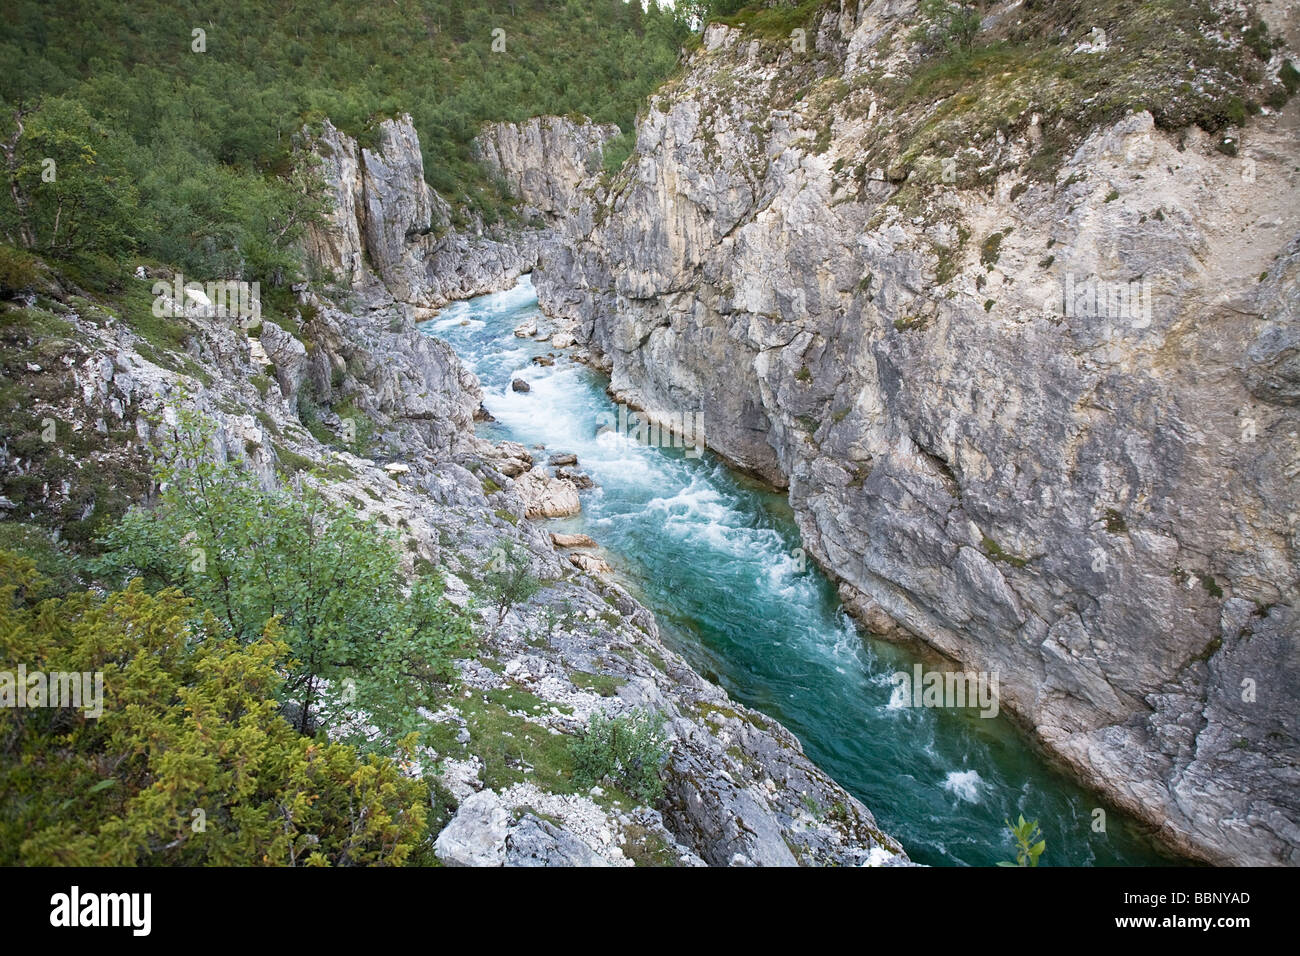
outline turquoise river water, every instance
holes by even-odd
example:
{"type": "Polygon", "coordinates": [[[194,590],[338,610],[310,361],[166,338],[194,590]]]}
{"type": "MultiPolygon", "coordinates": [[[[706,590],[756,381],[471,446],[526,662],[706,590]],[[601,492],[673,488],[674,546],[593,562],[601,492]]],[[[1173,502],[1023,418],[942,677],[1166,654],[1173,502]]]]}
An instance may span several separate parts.
{"type": "Polygon", "coordinates": [[[734,698],[779,720],[800,738],[809,756],[872,810],[883,828],[901,841],[913,860],[932,865],[990,865],[1014,856],[1003,821],[1021,814],[1039,821],[1047,846],[1042,865],[1149,865],[1173,862],[1152,846],[1138,826],[1054,769],[1005,717],[981,718],[976,710],[904,707],[891,674],[911,670],[916,657],[898,646],[862,635],[840,608],[833,586],[815,566],[798,562],[799,534],[786,499],[727,467],[711,453],[689,458],[681,449],[650,448],[615,432],[596,433],[615,411],[602,375],[561,355],[550,368],[531,364],[531,357],[550,351],[548,344],[513,336],[514,327],[540,313],[527,276],[514,289],[452,304],[421,329],[450,343],[482,382],[486,405],[497,421],[479,426],[484,437],[574,453],[599,487],[583,494],[583,514],[551,524],[555,530],[584,531],[599,541],[623,581],[657,615],[666,638],[700,672],[720,683],[734,698]],[[1105,832],[1094,830],[1095,808],[1105,810],[1105,832]],[[531,392],[512,392],[512,378],[528,380],[531,392]]]}

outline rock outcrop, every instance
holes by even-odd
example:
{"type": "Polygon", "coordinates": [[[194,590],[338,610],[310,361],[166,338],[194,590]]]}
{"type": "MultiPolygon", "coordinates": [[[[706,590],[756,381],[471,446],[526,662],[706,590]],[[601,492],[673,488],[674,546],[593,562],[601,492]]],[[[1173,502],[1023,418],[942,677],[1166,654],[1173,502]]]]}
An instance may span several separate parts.
{"type": "MultiPolygon", "coordinates": [[[[788,491],[808,549],[840,584],[844,601],[876,630],[914,634],[970,668],[1000,672],[1003,701],[1075,775],[1158,829],[1169,845],[1212,862],[1300,863],[1300,653],[1297,649],[1300,344],[1296,331],[1300,262],[1300,103],[1266,109],[1243,129],[1161,128],[1146,111],[1086,126],[1056,154],[1043,147],[1069,117],[1047,122],[1023,102],[989,134],[876,156],[904,128],[963,121],[950,105],[897,97],[890,84],[913,72],[914,3],[879,0],[832,5],[807,25],[807,47],[711,25],[683,75],[658,93],[638,124],[636,152],[608,186],[591,179],[587,198],[565,221],[566,241],[545,245],[534,281],[546,311],[570,322],[620,399],[665,419],[703,409],[709,446],[788,491]],[[894,114],[876,108],[891,94],[902,104],[894,114]]],[[[984,28],[1015,30],[1016,4],[998,4],[984,28]]],[[[1295,21],[1260,8],[1295,48],[1295,21]]],[[[1275,78],[1285,54],[1274,50],[1257,69],[1275,78]]],[[[1063,44],[1060,56],[1093,56],[1096,48],[1063,44]]]]}
{"type": "Polygon", "coordinates": [[[503,180],[513,195],[521,201],[523,215],[528,218],[539,216],[551,222],[564,219],[578,206],[582,183],[600,170],[606,143],[620,132],[614,124],[600,125],[587,120],[576,121],[566,117],[542,116],[519,123],[496,123],[486,125],[475,141],[475,151],[480,161],[503,180]]]}
{"type": "Polygon", "coordinates": [[[306,135],[311,148],[320,161],[319,169],[330,205],[325,224],[308,229],[303,248],[315,267],[333,275],[347,287],[370,298],[390,298],[415,307],[434,308],[455,300],[505,287],[533,266],[541,233],[536,230],[490,230],[472,216],[468,227],[453,226],[453,208],[426,183],[419,140],[409,115],[377,124],[374,148],[359,148],[355,140],[324,120],[320,133],[306,135]]]}

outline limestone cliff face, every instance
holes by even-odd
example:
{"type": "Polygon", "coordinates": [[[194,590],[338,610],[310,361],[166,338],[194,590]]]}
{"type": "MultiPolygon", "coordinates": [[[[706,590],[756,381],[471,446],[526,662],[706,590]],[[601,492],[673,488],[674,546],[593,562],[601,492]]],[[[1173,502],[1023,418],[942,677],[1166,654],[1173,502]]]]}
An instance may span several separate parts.
{"type": "MultiPolygon", "coordinates": [[[[808,32],[806,54],[789,43],[760,43],[735,28],[711,26],[683,76],[656,95],[638,127],[636,152],[609,183],[592,178],[561,243],[546,246],[534,277],[544,309],[571,320],[622,399],[664,416],[703,409],[708,443],[731,460],[787,488],[808,548],[840,583],[843,597],[875,631],[910,633],[973,669],[999,671],[1004,704],[1027,723],[1057,759],[1187,853],[1220,862],[1300,863],[1298,508],[1300,497],[1300,156],[1296,101],[1226,134],[1161,130],[1144,111],[1083,129],[1046,176],[1030,163],[1047,131],[1030,108],[994,136],[951,147],[956,183],[939,174],[918,187],[919,170],[944,155],[869,158],[904,118],[876,113],[874,86],[905,70],[910,1],[831,5],[808,32]]],[[[991,18],[1020,15],[1003,3],[991,18]]]]}
{"type": "Polygon", "coordinates": [[[540,216],[550,221],[564,218],[580,202],[580,185],[600,169],[605,144],[620,132],[616,125],[544,115],[519,124],[499,123],[485,125],[475,143],[476,152],[481,162],[503,179],[513,195],[523,202],[524,214],[540,216]]]}
{"type": "Polygon", "coordinates": [[[311,263],[331,273],[354,291],[419,307],[434,308],[453,300],[504,288],[533,266],[539,234],[535,229],[492,233],[475,220],[466,228],[453,227],[451,206],[426,183],[419,140],[409,115],[379,123],[374,149],[358,148],[356,141],[325,121],[321,133],[312,138],[312,149],[321,162],[319,169],[330,205],[325,225],[310,229],[303,246],[311,263]]]}

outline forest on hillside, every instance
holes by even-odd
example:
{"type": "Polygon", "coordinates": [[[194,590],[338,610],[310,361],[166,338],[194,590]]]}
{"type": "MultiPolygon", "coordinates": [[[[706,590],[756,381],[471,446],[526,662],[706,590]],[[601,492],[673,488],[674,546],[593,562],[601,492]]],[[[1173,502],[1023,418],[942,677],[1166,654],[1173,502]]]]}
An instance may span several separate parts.
{"type": "Polygon", "coordinates": [[[686,12],[623,0],[396,0],[380,3],[225,0],[204,4],[167,0],[131,3],[20,0],[0,13],[0,137],[8,187],[0,200],[0,236],[9,247],[5,268],[20,271],[12,247],[61,261],[86,285],[104,285],[140,259],[173,265],[193,274],[231,276],[277,285],[291,280],[299,266],[292,246],[315,207],[303,162],[293,149],[298,131],[326,118],[364,143],[378,119],[410,112],[420,137],[427,181],[447,199],[490,223],[508,214],[508,196],[472,161],[471,143],[483,121],[516,121],[540,114],[580,114],[630,130],[639,104],[672,70],[691,31],[686,12]]]}

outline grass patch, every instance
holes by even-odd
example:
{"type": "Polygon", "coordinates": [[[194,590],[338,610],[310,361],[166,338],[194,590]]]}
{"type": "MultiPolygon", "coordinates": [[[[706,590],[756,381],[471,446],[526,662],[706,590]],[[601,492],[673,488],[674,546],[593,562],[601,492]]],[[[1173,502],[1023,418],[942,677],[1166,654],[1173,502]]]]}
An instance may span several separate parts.
{"type": "Polygon", "coordinates": [[[795,29],[804,29],[811,35],[815,17],[823,10],[831,6],[834,0],[805,0],[800,4],[782,3],[769,5],[751,4],[729,16],[714,18],[712,21],[739,28],[745,33],[767,39],[788,39],[795,29]]]}
{"type": "Polygon", "coordinates": [[[598,694],[603,697],[611,697],[616,695],[618,689],[627,683],[626,678],[610,675],[581,672],[573,672],[570,676],[570,680],[578,687],[598,694]]]}
{"type": "Polygon", "coordinates": [[[982,546],[990,559],[996,562],[1005,562],[1017,568],[1023,568],[1028,564],[1029,559],[1013,555],[1007,552],[995,541],[985,534],[982,539],[982,546]]]}

